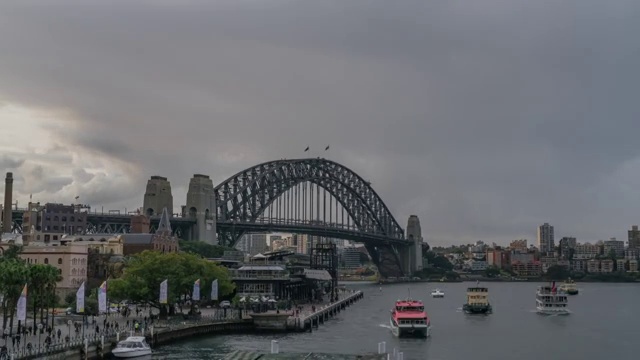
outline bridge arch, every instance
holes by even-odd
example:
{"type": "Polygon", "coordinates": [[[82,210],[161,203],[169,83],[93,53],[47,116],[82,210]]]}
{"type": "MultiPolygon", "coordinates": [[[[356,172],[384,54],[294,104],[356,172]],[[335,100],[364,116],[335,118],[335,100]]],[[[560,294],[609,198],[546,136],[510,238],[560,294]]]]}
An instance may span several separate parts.
{"type": "Polygon", "coordinates": [[[236,174],[215,187],[218,220],[254,222],[276,199],[296,185],[305,182],[313,183],[323,188],[335,198],[349,214],[357,226],[363,231],[383,234],[391,238],[404,239],[404,231],[379,196],[367,181],[345,166],[329,160],[319,158],[315,159],[281,160],[268,162],[257,165],[236,174]]]}
{"type": "MultiPolygon", "coordinates": [[[[246,230],[231,234],[220,228],[221,223],[246,224],[256,223],[260,216],[281,196],[300,184],[309,183],[323,189],[339,203],[363,237],[366,246],[372,257],[380,262],[391,262],[390,266],[401,269],[397,250],[392,243],[405,242],[404,231],[380,197],[366,180],[347,167],[330,160],[318,158],[281,160],[262,163],[237,173],[214,188],[216,200],[219,241],[233,245],[246,230]]],[[[332,236],[353,239],[353,233],[342,236],[336,236],[336,232],[327,231],[327,236],[332,236]]]]}

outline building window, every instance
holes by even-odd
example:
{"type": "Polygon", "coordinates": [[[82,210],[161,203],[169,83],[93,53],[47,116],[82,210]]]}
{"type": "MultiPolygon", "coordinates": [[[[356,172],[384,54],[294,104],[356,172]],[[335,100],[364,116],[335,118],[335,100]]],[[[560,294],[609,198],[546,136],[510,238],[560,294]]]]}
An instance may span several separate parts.
{"type": "Polygon", "coordinates": [[[58,271],[59,274],[62,274],[62,269],[59,268],[58,271]]]}
{"type": "Polygon", "coordinates": [[[61,258],[58,259],[58,264],[61,265],[63,261],[63,259],[61,258]]]}
{"type": "Polygon", "coordinates": [[[77,271],[74,267],[72,270],[72,274],[73,276],[77,275],[77,271]]]}
{"type": "Polygon", "coordinates": [[[44,260],[44,264],[49,264],[48,258],[45,258],[44,260]]]}
{"type": "Polygon", "coordinates": [[[75,220],[74,216],[71,216],[70,219],[71,222],[74,222],[75,220]]]}

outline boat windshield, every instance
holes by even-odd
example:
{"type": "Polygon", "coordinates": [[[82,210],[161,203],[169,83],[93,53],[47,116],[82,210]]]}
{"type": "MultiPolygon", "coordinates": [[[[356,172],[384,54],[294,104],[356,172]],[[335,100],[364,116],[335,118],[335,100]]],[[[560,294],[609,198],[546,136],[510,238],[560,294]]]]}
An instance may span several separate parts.
{"type": "Polygon", "coordinates": [[[396,309],[397,311],[402,312],[422,312],[424,311],[424,307],[422,306],[397,306],[396,309]]]}
{"type": "Polygon", "coordinates": [[[123,342],[118,343],[117,347],[120,348],[129,348],[133,349],[138,348],[145,348],[145,346],[140,342],[125,341],[123,342]]]}

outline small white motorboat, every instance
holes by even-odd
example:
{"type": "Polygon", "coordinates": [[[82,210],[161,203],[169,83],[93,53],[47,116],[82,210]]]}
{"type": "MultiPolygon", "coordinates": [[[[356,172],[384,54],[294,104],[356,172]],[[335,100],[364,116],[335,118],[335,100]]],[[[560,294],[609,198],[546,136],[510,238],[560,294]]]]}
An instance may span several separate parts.
{"type": "Polygon", "coordinates": [[[444,291],[443,293],[440,289],[436,289],[431,292],[431,296],[434,298],[443,298],[444,296],[444,291]]]}
{"type": "Polygon", "coordinates": [[[149,345],[146,341],[145,337],[141,336],[129,336],[125,340],[118,342],[117,347],[112,350],[113,356],[117,358],[132,358],[151,355],[152,351],[149,345]]]}

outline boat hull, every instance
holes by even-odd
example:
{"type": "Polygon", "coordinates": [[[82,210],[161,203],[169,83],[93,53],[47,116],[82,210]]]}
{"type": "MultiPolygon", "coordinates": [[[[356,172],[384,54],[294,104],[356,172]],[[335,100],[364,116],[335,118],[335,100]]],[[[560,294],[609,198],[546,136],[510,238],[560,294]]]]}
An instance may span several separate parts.
{"type": "Polygon", "coordinates": [[[580,292],[576,289],[570,289],[566,290],[566,292],[568,295],[576,295],[580,292]]]}
{"type": "Polygon", "coordinates": [[[490,304],[485,305],[473,304],[475,305],[464,304],[463,307],[463,311],[468,314],[488,314],[492,313],[492,308],[490,304]]]}
{"type": "Polygon", "coordinates": [[[393,334],[398,337],[409,337],[426,338],[430,336],[430,325],[403,325],[395,326],[393,320],[390,320],[390,327],[393,334]]]}
{"type": "Polygon", "coordinates": [[[444,294],[432,294],[432,297],[435,298],[444,298],[444,294]]]}
{"type": "Polygon", "coordinates": [[[537,313],[544,315],[567,315],[571,314],[569,310],[565,308],[561,309],[551,309],[547,308],[537,307],[537,313]]]}
{"type": "Polygon", "coordinates": [[[129,351],[120,351],[117,349],[113,349],[112,352],[113,357],[118,358],[134,358],[151,355],[152,353],[151,349],[132,349],[129,351]]]}

